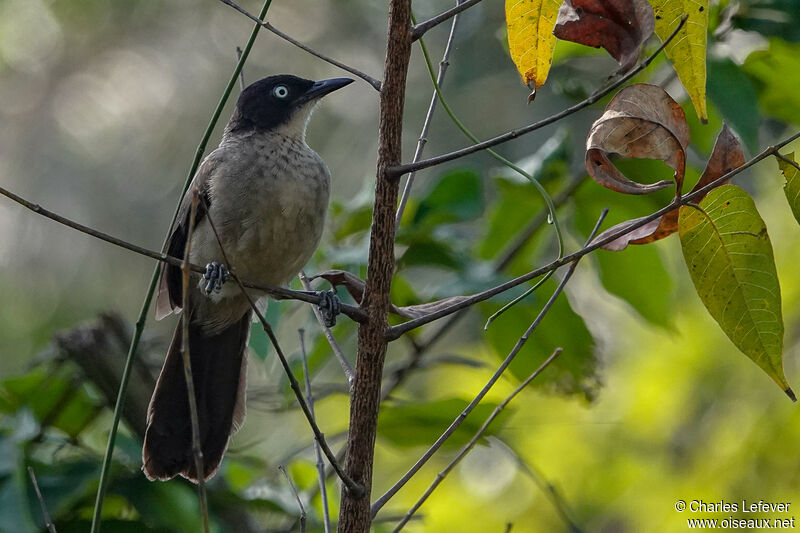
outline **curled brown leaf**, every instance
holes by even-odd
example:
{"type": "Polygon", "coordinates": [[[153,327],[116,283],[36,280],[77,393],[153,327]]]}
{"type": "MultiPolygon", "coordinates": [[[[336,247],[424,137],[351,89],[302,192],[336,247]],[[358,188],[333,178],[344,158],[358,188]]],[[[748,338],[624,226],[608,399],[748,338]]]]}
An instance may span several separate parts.
{"type": "Polygon", "coordinates": [[[640,47],[653,33],[655,26],[654,12],[647,0],[565,0],[560,8],[554,31],[557,38],[593,47],[603,47],[620,63],[620,72],[626,72],[634,66],[639,56],[640,47]]]}
{"type": "Polygon", "coordinates": [[[627,179],[608,159],[608,154],[617,154],[629,158],[659,159],[675,170],[674,181],[677,188],[676,195],[680,195],[685,169],[685,150],[689,142],[689,128],[682,108],[660,87],[647,84],[635,84],[622,90],[611,100],[604,113],[593,125],[587,140],[586,167],[589,174],[600,184],[615,191],[628,194],[645,194],[671,186],[674,182],[666,180],[646,185],[627,179]]]}

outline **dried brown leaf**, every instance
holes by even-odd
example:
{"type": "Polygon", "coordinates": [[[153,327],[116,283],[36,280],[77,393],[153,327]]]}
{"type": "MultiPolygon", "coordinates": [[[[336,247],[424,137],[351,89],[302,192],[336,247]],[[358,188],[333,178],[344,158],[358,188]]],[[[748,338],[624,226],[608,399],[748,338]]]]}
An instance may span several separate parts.
{"type": "Polygon", "coordinates": [[[682,108],[660,87],[647,84],[635,84],[622,90],[611,100],[604,113],[594,124],[587,140],[586,167],[589,174],[600,184],[615,191],[628,194],[645,194],[668,187],[674,183],[667,180],[647,185],[627,179],[608,159],[608,154],[618,154],[624,157],[637,158],[659,159],[675,170],[674,180],[680,195],[685,169],[685,149],[689,142],[689,128],[682,108]]]}
{"type": "Polygon", "coordinates": [[[654,10],[646,0],[565,0],[559,11],[554,31],[557,38],[593,47],[604,47],[620,64],[620,72],[626,72],[634,66],[639,56],[640,47],[653,33],[655,26],[654,10]]]}
{"type": "MultiPolygon", "coordinates": [[[[745,164],[745,156],[740,142],[727,125],[723,123],[723,127],[717,138],[712,154],[702,175],[692,191],[697,191],[731,171],[745,164]]],[[[661,218],[650,222],[606,244],[602,248],[613,251],[619,251],[625,249],[628,244],[645,244],[662,239],[678,231],[679,210],[675,209],[664,214],[661,218]]],[[[643,218],[636,218],[616,225],[600,234],[597,239],[617,232],[622,229],[632,226],[643,218]]],[[[706,196],[703,194],[694,200],[699,203],[706,196]]],[[[729,180],[717,184],[714,188],[727,184],[729,180]]]]}

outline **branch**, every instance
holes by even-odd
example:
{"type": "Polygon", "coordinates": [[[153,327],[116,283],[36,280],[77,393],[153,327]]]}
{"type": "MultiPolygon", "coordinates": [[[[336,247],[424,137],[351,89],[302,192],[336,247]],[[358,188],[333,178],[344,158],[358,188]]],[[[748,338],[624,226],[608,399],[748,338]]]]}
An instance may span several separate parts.
{"type": "MultiPolygon", "coordinates": [[[[412,162],[417,162],[421,159],[427,140],[428,131],[435,111],[438,99],[436,90],[434,89],[424,122],[420,134],[412,162]]],[[[448,38],[439,67],[438,73],[435,79],[436,86],[441,87],[449,65],[449,59],[458,19],[457,14],[453,18],[448,38]]],[[[408,177],[402,193],[396,215],[396,228],[399,227],[406,205],[415,178],[416,172],[411,172],[408,177]]],[[[457,0],[457,5],[463,4],[463,0],[457,0]]]]}
{"type": "Polygon", "coordinates": [[[422,37],[427,31],[464,11],[469,8],[479,3],[482,0],[465,0],[452,8],[426,21],[415,25],[412,29],[412,41],[415,41],[422,37]]]}
{"type": "MultiPolygon", "coordinates": [[[[74,221],[48,210],[21,197],[4,188],[0,187],[0,195],[5,196],[36,213],[64,225],[101,240],[147,257],[179,267],[183,265],[183,260],[133,244],[74,221]]],[[[312,304],[319,305],[322,299],[315,292],[297,291],[282,287],[265,285],[246,280],[242,281],[246,287],[262,291],[277,300],[297,300],[312,304]]],[[[366,315],[359,307],[346,304],[342,304],[342,312],[356,322],[362,322],[366,320],[366,315]]],[[[189,263],[188,267],[191,271],[201,273],[205,272],[205,267],[189,263]]]]}
{"type": "Polygon", "coordinates": [[[381,92],[381,82],[365,73],[357,69],[325,55],[296,40],[287,34],[279,30],[268,22],[265,22],[256,17],[240,6],[230,0],[219,0],[223,3],[231,7],[274,34],[297,47],[318,58],[352,74],[369,83],[376,91],[381,92]]]}
{"type": "Polygon", "coordinates": [[[688,16],[684,16],[678,26],[673,32],[652,55],[645,59],[641,64],[601,91],[594,93],[585,100],[547,118],[521,128],[510,131],[487,140],[452,152],[416,162],[397,166],[389,169],[392,174],[401,175],[412,171],[416,171],[438,165],[506,142],[556,122],[593,104],[625,83],[647,67],[655,58],[675,37],[685,24],[688,16]]]}
{"type": "Polygon", "coordinates": [[[48,512],[46,505],[32,467],[28,465],[27,470],[41,507],[43,517],[48,533],[57,533],[57,531],[48,512]]]}
{"type": "Polygon", "coordinates": [[[189,228],[184,253],[184,259],[181,266],[182,282],[182,299],[184,310],[181,320],[182,328],[182,334],[181,353],[189,407],[192,444],[192,452],[197,473],[197,479],[201,513],[204,533],[209,533],[209,524],[207,498],[205,486],[205,471],[200,439],[199,421],[191,363],[189,340],[189,323],[191,319],[190,300],[189,294],[190,280],[189,260],[199,198],[198,193],[195,189],[192,195],[189,223],[189,228]]]}
{"type": "Polygon", "coordinates": [[[246,289],[228,258],[207,205],[206,207],[206,215],[230,275],[236,283],[260,322],[264,331],[268,336],[274,348],[285,373],[289,379],[290,385],[311,428],[317,442],[333,468],[348,490],[355,494],[364,493],[364,487],[353,480],[345,473],[325,440],[324,435],[319,428],[300,388],[299,383],[294,375],[271,327],[246,289]]]}
{"type": "MultiPolygon", "coordinates": [[[[341,366],[347,380],[350,391],[352,389],[354,378],[354,371],[351,364],[344,354],[333,334],[331,330],[327,325],[318,306],[313,306],[312,310],[334,354],[341,366]]],[[[303,286],[306,291],[313,291],[304,271],[300,271],[299,278],[303,286]]]]}
{"type": "Polygon", "coordinates": [[[351,398],[347,450],[347,473],[366,487],[365,494],[355,495],[343,490],[339,518],[339,530],[343,533],[369,533],[371,520],[369,495],[371,490],[378,416],[383,369],[388,343],[386,338],[387,316],[391,305],[389,296],[395,265],[394,241],[395,231],[395,214],[398,198],[399,180],[386,169],[401,162],[403,119],[408,68],[411,52],[411,0],[392,0],[389,4],[388,31],[384,68],[384,81],[381,92],[375,194],[371,227],[366,284],[361,306],[367,312],[368,321],[358,327],[358,346],[355,381],[351,398]]]}
{"type": "Polygon", "coordinates": [[[305,509],[300,498],[296,488],[294,484],[291,480],[282,464],[277,468],[281,471],[290,487],[295,498],[300,510],[299,522],[300,524],[301,533],[306,533],[306,514],[305,509]]]}
{"type": "Polygon", "coordinates": [[[429,487],[403,518],[393,531],[395,533],[401,530],[432,493],[452,470],[472,449],[478,441],[482,438],[488,427],[513,399],[562,353],[562,348],[556,348],[552,355],[528,377],[504,400],[496,407],[466,445],[462,449],[454,459],[437,475],[435,479],[429,487]]]}
{"type": "MultiPolygon", "coordinates": [[[[100,533],[101,529],[103,502],[109,479],[109,474],[119,422],[126,394],[134,357],[136,353],[160,274],[160,263],[154,269],[136,322],[120,384],[103,462],[100,477],[92,519],[92,523],[90,533],[100,533]]],[[[252,30],[242,55],[237,64],[215,109],[198,146],[196,152],[181,193],[181,199],[188,188],[200,163],[206,147],[224,107],[255,41],[261,27],[258,23],[252,30]]],[[[272,0],[265,0],[260,12],[260,18],[265,17],[271,4],[272,0]]],[[[180,208],[180,198],[174,210],[171,226],[175,224],[180,208]]],[[[167,231],[162,248],[166,245],[170,235],[170,230],[167,231]]]]}
{"type": "MultiPolygon", "coordinates": [[[[460,425],[485,396],[505,371],[525,344],[532,333],[536,329],[561,293],[574,272],[577,265],[577,259],[570,266],[566,274],[535,319],[507,356],[486,384],[476,396],[436,441],[410,469],[404,476],[371,505],[371,510],[373,517],[385,505],[387,501],[397,493],[419,470],[436,452],[460,425]]],[[[601,224],[608,212],[604,209],[587,241],[591,242],[599,230],[601,224]]]]}
{"type": "Polygon", "coordinates": [[[725,174],[701,188],[674,200],[668,205],[628,226],[608,235],[602,239],[594,241],[575,252],[516,278],[495,287],[479,293],[433,313],[388,328],[387,333],[388,340],[395,340],[409,331],[469,307],[544,274],[548,273],[576,260],[624,235],[650,222],[659,218],[666,213],[681,206],[691,203],[694,199],[698,198],[762,160],[773,155],[786,145],[800,137],[800,131],[777,144],[766,149],[741,166],[725,174]]]}
{"type": "MultiPolygon", "coordinates": [[[[324,533],[331,533],[331,528],[326,483],[325,466],[322,459],[322,454],[319,444],[315,439],[314,447],[316,462],[316,467],[318,474],[319,488],[323,513],[323,519],[324,533]]],[[[305,382],[306,396],[312,417],[315,417],[313,396],[311,386],[311,381],[307,359],[307,355],[304,336],[304,329],[298,331],[300,339],[301,352],[305,382]]],[[[306,279],[303,274],[301,280],[306,279]]],[[[320,323],[324,324],[324,320],[320,323]]]]}

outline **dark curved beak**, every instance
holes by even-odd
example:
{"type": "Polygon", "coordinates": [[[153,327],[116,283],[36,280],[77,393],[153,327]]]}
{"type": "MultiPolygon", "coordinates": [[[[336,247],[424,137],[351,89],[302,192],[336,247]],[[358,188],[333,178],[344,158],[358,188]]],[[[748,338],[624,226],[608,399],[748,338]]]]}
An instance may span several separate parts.
{"type": "Polygon", "coordinates": [[[331,79],[323,80],[314,83],[308,91],[303,96],[303,100],[308,101],[322,97],[351,83],[355,80],[348,78],[335,78],[331,79]]]}

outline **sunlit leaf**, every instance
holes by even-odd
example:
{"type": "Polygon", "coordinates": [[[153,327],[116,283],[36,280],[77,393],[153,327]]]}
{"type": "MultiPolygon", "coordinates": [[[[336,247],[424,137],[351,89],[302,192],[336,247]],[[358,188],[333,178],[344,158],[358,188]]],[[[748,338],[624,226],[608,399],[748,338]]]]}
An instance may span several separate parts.
{"type": "MultiPolygon", "coordinates": [[[[787,181],[784,187],[784,191],[795,218],[800,224],[800,173],[796,166],[778,157],[777,162],[787,181]]],[[[783,156],[792,161],[796,161],[793,152],[783,156]]]]}
{"type": "Polygon", "coordinates": [[[707,119],[706,96],[706,56],[709,0],[650,0],[655,12],[655,32],[662,41],[666,40],[678,26],[683,16],[688,14],[688,19],[674,39],[667,45],[665,52],[673,63],[674,67],[694,106],[698,116],[704,123],[707,119]]]}
{"type": "Polygon", "coordinates": [[[646,185],[628,179],[610,161],[608,154],[617,154],[629,158],[659,159],[675,170],[674,180],[679,194],[685,173],[685,150],[689,142],[689,130],[682,108],[660,87],[647,84],[635,84],[620,91],[610,102],[602,115],[593,125],[587,140],[586,165],[587,172],[600,184],[618,192],[630,194],[645,194],[674,185],[670,180],[646,185]]]}
{"type": "Polygon", "coordinates": [[[698,206],[682,206],[680,210],[679,231],[684,257],[697,292],[707,309],[733,343],[767,373],[789,396],[794,397],[783,373],[782,356],[784,327],[782,318],[780,290],[771,244],[766,227],[749,195],[735,185],[725,185],[710,192],[698,206]]]}
{"type": "Polygon", "coordinates": [[[506,19],[508,34],[509,52],[526,85],[532,86],[536,89],[540,88],[546,81],[552,61],[553,53],[556,41],[553,31],[561,2],[557,0],[506,0],[506,19]]]}
{"type": "Polygon", "coordinates": [[[603,47],[619,62],[621,73],[630,70],[637,61],[642,43],[648,39],[654,30],[654,16],[652,7],[644,0],[565,0],[560,9],[554,31],[557,38],[582,44],[593,47],[603,47]]]}
{"type": "Polygon", "coordinates": [[[757,50],[749,55],[742,66],[743,70],[758,81],[759,105],[763,113],[800,125],[800,91],[793,90],[800,85],[800,43],[788,43],[778,39],[771,39],[767,50],[757,50]]]}

